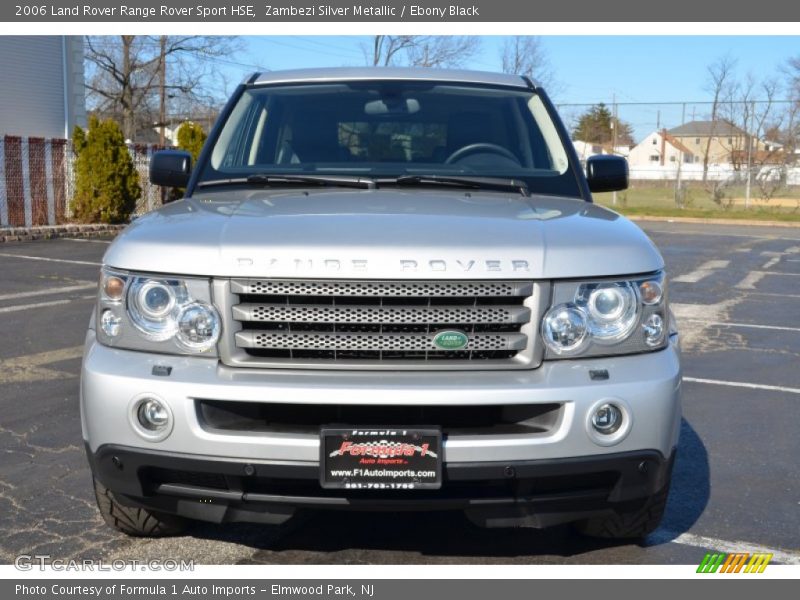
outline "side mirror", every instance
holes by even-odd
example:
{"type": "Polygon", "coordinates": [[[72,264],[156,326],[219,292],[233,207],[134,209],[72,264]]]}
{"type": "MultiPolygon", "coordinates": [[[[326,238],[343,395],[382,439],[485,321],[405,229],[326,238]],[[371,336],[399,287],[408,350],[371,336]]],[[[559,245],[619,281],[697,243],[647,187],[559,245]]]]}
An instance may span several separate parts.
{"type": "Polygon", "coordinates": [[[151,183],[162,186],[171,187],[185,187],[188,183],[190,177],[192,157],[188,152],[177,150],[163,150],[154,153],[151,158],[149,169],[149,178],[151,183]]]}
{"type": "Polygon", "coordinates": [[[626,159],[620,156],[606,155],[595,155],[587,158],[586,169],[586,175],[590,191],[595,192],[604,192],[619,191],[627,189],[629,182],[628,164],[626,159]]]}

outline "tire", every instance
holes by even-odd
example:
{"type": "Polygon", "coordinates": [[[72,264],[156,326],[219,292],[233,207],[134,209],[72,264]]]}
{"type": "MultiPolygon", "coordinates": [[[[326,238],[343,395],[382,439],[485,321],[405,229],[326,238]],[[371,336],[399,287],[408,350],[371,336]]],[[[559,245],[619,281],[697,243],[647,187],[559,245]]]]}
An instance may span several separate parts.
{"type": "Polygon", "coordinates": [[[618,511],[609,516],[589,518],[576,523],[576,529],[582,534],[593,537],[617,539],[642,538],[651,533],[659,526],[665,511],[670,487],[668,483],[662,490],[649,497],[636,510],[618,511]]]}
{"type": "Polygon", "coordinates": [[[94,487],[97,504],[104,521],[110,526],[130,536],[143,537],[164,537],[180,534],[186,527],[185,519],[175,516],[151,511],[146,509],[128,506],[121,504],[111,491],[105,487],[94,477],[94,487]]]}

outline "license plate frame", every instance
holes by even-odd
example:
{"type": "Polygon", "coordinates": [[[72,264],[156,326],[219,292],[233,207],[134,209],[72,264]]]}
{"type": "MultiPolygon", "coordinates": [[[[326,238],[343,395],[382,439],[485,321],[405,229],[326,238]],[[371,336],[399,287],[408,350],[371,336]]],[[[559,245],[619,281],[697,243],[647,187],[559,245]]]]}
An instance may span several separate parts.
{"type": "Polygon", "coordinates": [[[440,489],[442,484],[442,432],[440,427],[430,426],[389,427],[373,427],[330,425],[321,427],[319,435],[320,447],[320,485],[326,489],[365,490],[411,490],[440,489]]]}

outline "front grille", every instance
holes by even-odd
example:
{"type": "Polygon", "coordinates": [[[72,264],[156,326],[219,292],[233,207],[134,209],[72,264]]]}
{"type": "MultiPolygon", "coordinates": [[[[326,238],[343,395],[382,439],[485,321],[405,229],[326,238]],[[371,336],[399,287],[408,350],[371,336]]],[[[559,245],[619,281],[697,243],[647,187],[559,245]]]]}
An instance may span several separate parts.
{"type": "Polygon", "coordinates": [[[434,364],[452,368],[466,367],[477,362],[520,368],[532,365],[534,336],[531,324],[537,310],[536,283],[527,281],[367,281],[235,279],[228,281],[227,344],[221,355],[235,366],[280,365],[409,365],[434,364]],[[434,342],[438,333],[452,330],[464,333],[468,340],[465,346],[444,350],[434,342]]]}

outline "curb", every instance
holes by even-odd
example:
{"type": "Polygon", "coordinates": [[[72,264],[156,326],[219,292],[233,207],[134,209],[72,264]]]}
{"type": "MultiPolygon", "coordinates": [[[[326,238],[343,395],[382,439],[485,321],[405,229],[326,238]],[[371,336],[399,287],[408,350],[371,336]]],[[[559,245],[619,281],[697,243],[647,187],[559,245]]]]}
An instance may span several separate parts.
{"type": "Polygon", "coordinates": [[[0,228],[0,243],[43,240],[61,238],[92,238],[118,234],[126,225],[106,225],[102,224],[88,225],[69,224],[65,225],[30,227],[20,227],[0,228]]]}
{"type": "Polygon", "coordinates": [[[657,216],[635,215],[623,215],[630,220],[635,221],[648,221],[659,222],[682,223],[708,224],[719,225],[748,226],[774,227],[787,228],[800,228],[800,221],[777,221],[715,218],[687,217],[671,217],[657,216]]]}

